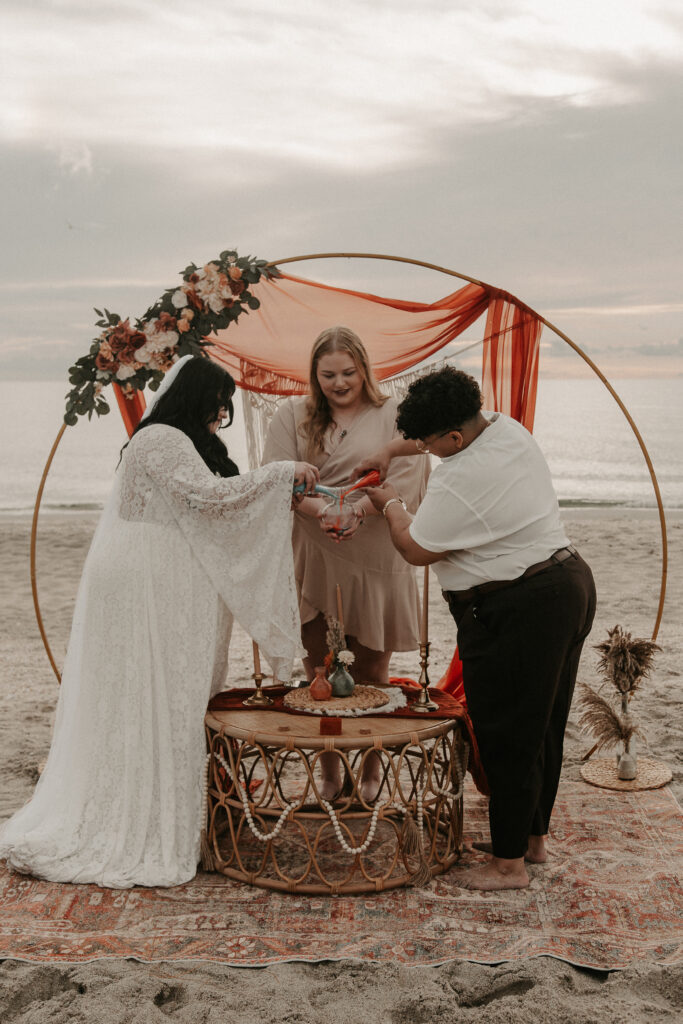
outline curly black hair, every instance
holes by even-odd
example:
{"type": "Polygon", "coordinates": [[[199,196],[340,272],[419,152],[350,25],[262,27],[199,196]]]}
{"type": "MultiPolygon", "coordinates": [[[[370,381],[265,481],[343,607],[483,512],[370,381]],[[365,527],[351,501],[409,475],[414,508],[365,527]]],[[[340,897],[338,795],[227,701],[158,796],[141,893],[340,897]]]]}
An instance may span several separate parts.
{"type": "Polygon", "coordinates": [[[134,434],[153,424],[169,425],[181,430],[188,436],[200,456],[211,471],[223,477],[239,475],[239,468],[229,457],[226,446],[218,436],[209,431],[208,426],[217,419],[220,408],[225,407],[229,414],[227,425],[232,424],[234,413],[232,399],[236,388],[235,381],[227,371],[206,357],[198,356],[184,365],[166,393],[159,398],[148,416],[137,425],[134,434]]]}
{"type": "Polygon", "coordinates": [[[397,426],[407,439],[423,439],[435,434],[459,427],[477,415],[482,405],[482,398],[478,383],[474,378],[460,370],[449,366],[419,378],[409,386],[406,396],[398,407],[397,426]]]}

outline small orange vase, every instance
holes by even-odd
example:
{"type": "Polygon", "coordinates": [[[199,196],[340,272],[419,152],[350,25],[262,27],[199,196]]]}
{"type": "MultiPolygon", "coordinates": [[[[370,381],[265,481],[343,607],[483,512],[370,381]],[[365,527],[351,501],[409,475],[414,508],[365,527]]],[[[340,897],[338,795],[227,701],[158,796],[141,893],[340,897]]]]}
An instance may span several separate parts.
{"type": "Polygon", "coordinates": [[[325,675],[325,669],[322,665],[321,667],[316,667],[315,671],[316,675],[310,686],[310,693],[313,699],[321,701],[329,699],[332,694],[332,687],[325,675]]]}

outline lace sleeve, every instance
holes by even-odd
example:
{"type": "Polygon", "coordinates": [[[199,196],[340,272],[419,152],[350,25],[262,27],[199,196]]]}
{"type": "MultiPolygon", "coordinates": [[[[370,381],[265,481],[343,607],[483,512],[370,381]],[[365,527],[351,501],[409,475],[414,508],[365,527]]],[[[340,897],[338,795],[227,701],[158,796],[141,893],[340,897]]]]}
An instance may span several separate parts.
{"type": "Polygon", "coordinates": [[[170,526],[179,529],[191,551],[234,618],[257,643],[279,678],[287,679],[294,657],[301,656],[300,627],[291,542],[292,520],[291,506],[294,463],[279,461],[237,477],[219,478],[210,473],[187,436],[175,428],[153,424],[134,436],[128,451],[127,467],[134,464],[138,492],[145,492],[145,507],[141,517],[146,522],[170,526]]]}
{"type": "Polygon", "coordinates": [[[204,516],[223,518],[246,510],[252,503],[256,493],[263,493],[281,486],[283,475],[289,472],[293,484],[294,465],[290,462],[260,468],[236,477],[222,478],[213,475],[196,451],[190,439],[181,431],[165,425],[153,425],[142,430],[131,442],[131,454],[156,486],[169,497],[172,502],[204,516]]]}

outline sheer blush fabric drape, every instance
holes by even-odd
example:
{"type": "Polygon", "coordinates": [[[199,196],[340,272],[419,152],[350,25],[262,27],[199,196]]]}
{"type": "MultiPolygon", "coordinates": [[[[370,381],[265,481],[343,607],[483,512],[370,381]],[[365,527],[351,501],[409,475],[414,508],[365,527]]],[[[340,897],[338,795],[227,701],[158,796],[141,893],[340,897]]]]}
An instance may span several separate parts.
{"type": "Polygon", "coordinates": [[[224,479],[212,475],[185,434],[168,426],[152,425],[137,433],[128,446],[87,558],[77,598],[49,758],[31,801],[0,829],[0,854],[16,869],[55,881],[89,882],[112,887],[176,885],[195,875],[203,813],[204,717],[209,697],[224,686],[231,627],[235,618],[258,643],[277,675],[288,679],[293,659],[302,653],[291,544],[291,498],[294,470],[292,462],[276,463],[242,476],[224,479]]]}

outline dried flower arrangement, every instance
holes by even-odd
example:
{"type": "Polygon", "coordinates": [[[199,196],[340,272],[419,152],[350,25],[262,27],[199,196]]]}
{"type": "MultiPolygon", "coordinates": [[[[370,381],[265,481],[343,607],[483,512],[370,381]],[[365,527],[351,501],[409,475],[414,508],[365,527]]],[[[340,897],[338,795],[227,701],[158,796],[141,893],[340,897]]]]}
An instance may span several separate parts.
{"type": "Polygon", "coordinates": [[[354,688],[354,682],[348,670],[355,660],[354,654],[346,648],[346,640],[342,624],[336,618],[326,617],[327,628],[326,635],[326,643],[328,647],[328,653],[323,661],[333,688],[333,695],[342,697],[350,695],[354,688]]]}
{"type": "Polygon", "coordinates": [[[168,289],[134,324],[107,310],[94,310],[100,319],[95,323],[101,332],[92,342],[88,353],[78,359],[68,372],[72,390],[68,393],[64,420],[67,425],[76,425],[79,416],[106,415],[111,407],[101,393],[110,382],[119,385],[126,396],[147,386],[153,391],[157,390],[164,375],[178,358],[188,354],[201,355],[211,343],[209,335],[227,327],[245,313],[259,308],[260,302],[249,290],[263,277],[268,279],[280,276],[278,269],[250,256],[240,257],[235,250],[225,250],[215,259],[200,267],[191,262],[183,271],[181,284],[168,289]]]}
{"type": "Polygon", "coordinates": [[[580,684],[580,700],[583,710],[579,720],[582,727],[594,735],[596,742],[590,754],[608,747],[622,745],[623,749],[618,759],[618,774],[620,779],[633,779],[636,775],[636,758],[632,746],[633,736],[643,734],[634,721],[629,711],[629,702],[641,683],[651,672],[654,655],[660,648],[654,641],[641,638],[633,638],[617,624],[612,630],[608,630],[608,639],[594,647],[601,655],[598,666],[605,682],[611,683],[620,698],[620,707],[616,708],[607,700],[586,684],[580,684]]]}

